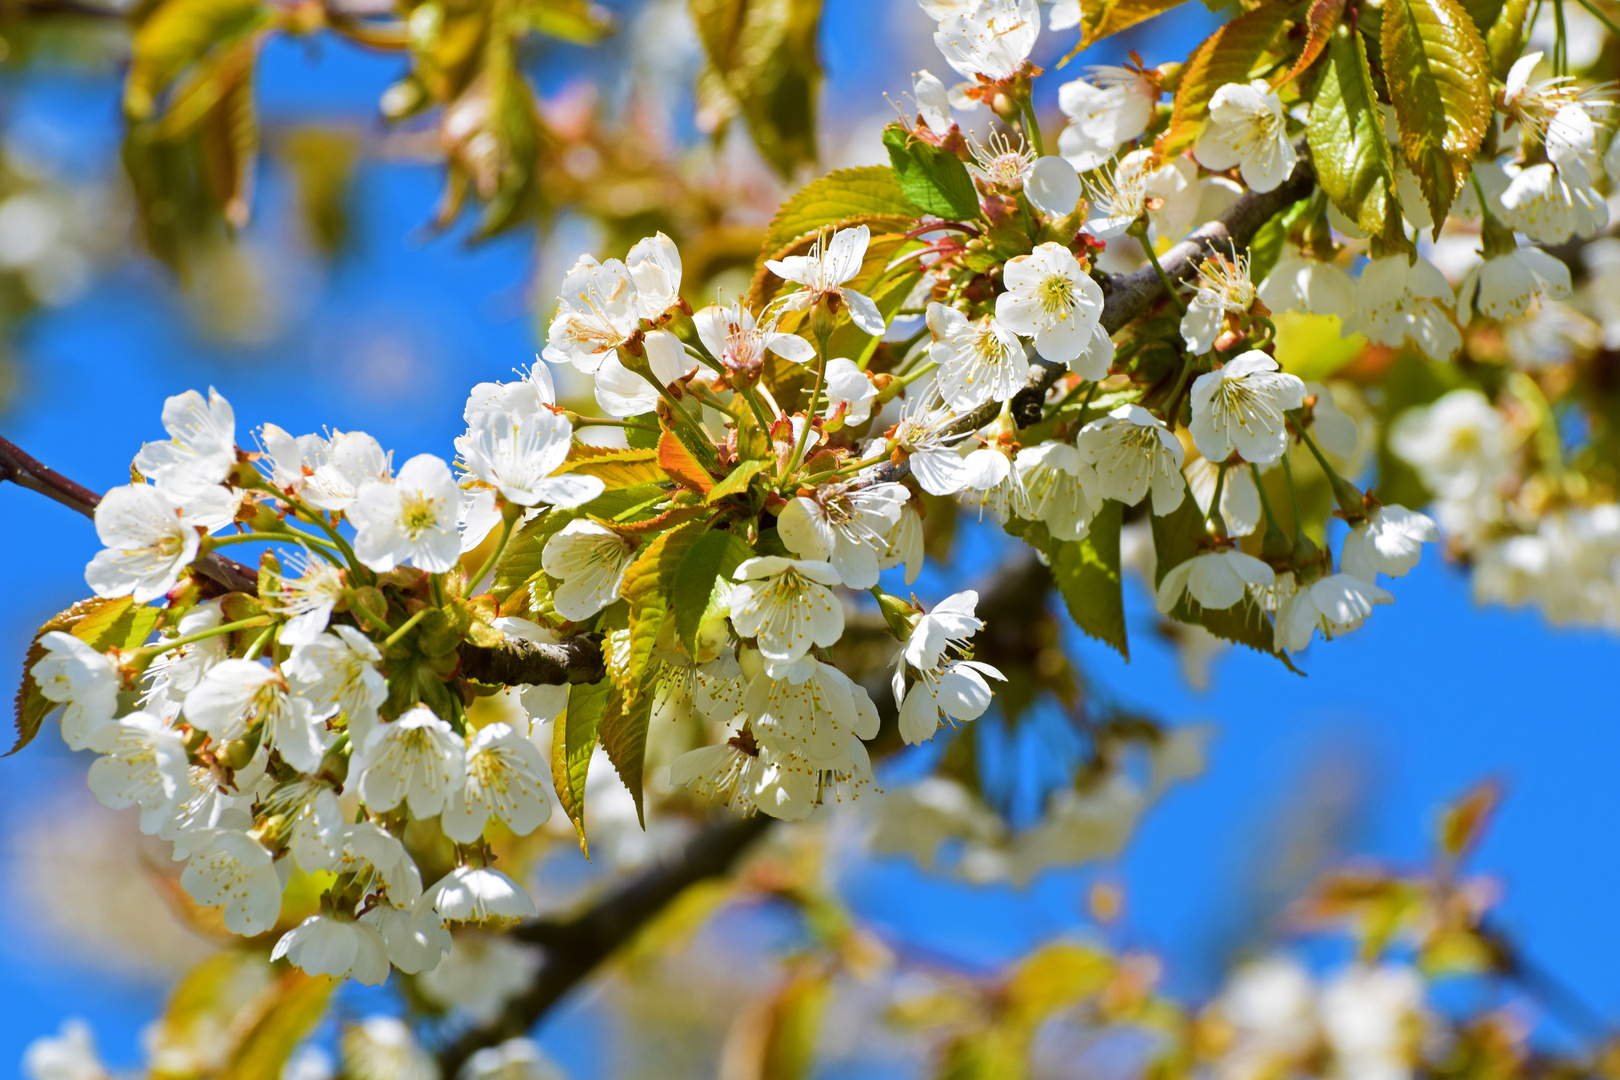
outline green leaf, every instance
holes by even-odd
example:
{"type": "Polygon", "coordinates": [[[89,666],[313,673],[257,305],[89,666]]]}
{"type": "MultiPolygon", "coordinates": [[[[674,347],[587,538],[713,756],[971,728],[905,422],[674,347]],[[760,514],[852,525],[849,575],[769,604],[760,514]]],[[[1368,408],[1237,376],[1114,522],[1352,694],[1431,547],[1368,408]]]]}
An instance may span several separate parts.
{"type": "Polygon", "coordinates": [[[283,1075],[283,1068],[293,1051],[318,1024],[339,981],[329,976],[311,976],[295,969],[283,975],[276,986],[272,1000],[237,1044],[222,1072],[234,1080],[276,1080],[283,1075]]]}
{"type": "Polygon", "coordinates": [[[1051,536],[1044,523],[1010,517],[1005,529],[1044,554],[1056,585],[1074,622],[1083,632],[1113,647],[1129,660],[1119,561],[1119,533],[1123,518],[1123,504],[1107,499],[1093,520],[1087,536],[1078,541],[1060,541],[1051,536]]]}
{"type": "Polygon", "coordinates": [[[131,39],[129,69],[123,103],[128,117],[139,120],[153,115],[157,97],[187,69],[217,49],[237,41],[265,25],[271,17],[269,7],[258,0],[164,0],[150,7],[131,39]]]}
{"type": "Polygon", "coordinates": [[[899,123],[892,123],[884,129],[883,138],[896,178],[902,191],[911,204],[920,210],[948,220],[965,221],[979,217],[980,207],[977,191],[963,162],[954,153],[916,137],[899,123]]]}
{"type": "Polygon", "coordinates": [[[514,15],[531,30],[561,40],[580,45],[595,44],[613,32],[615,27],[611,12],[589,0],[532,0],[517,7],[514,15]]]}
{"type": "Polygon", "coordinates": [[[146,642],[151,635],[162,612],[156,607],[136,606],[128,596],[114,599],[92,598],[80,601],[52,618],[39,628],[24,657],[23,678],[15,697],[15,723],[18,739],[6,756],[18,752],[36,737],[45,718],[59,704],[42,695],[31,670],[47,653],[41,639],[52,631],[69,633],[100,651],[134,648],[146,642]]]}
{"type": "Polygon", "coordinates": [[[611,680],[604,679],[596,683],[572,685],[567,709],[554,725],[552,755],[553,782],[560,804],[576,827],[582,851],[589,857],[584,820],[584,790],[589,764],[612,690],[611,680]]]}
{"type": "Polygon", "coordinates": [[[1530,6],[1530,0],[1506,0],[1487,34],[1487,47],[1491,60],[1493,77],[1499,81],[1505,81],[1521,50],[1526,19],[1530,6]]]}
{"type": "Polygon", "coordinates": [[[1468,15],[1483,39],[1488,35],[1497,22],[1506,6],[1503,0],[1462,0],[1461,5],[1468,15]]]}
{"type": "Polygon", "coordinates": [[[1332,34],[1306,133],[1319,184],[1340,210],[1370,236],[1397,247],[1405,247],[1400,209],[1394,186],[1393,164],[1362,41],[1343,25],[1332,34]]]}
{"type": "MultiPolygon", "coordinates": [[[[1277,657],[1291,670],[1299,673],[1287,655],[1274,648],[1272,623],[1257,604],[1243,602],[1223,610],[1192,607],[1185,595],[1168,616],[1179,622],[1201,626],[1216,636],[1277,657]]],[[[1203,515],[1190,492],[1176,511],[1164,517],[1154,516],[1151,525],[1156,557],[1155,591],[1168,571],[1199,554],[1198,540],[1207,535],[1203,515]]]]}
{"type": "Polygon", "coordinates": [[[670,603],[674,613],[677,634],[690,653],[696,653],[696,639],[699,628],[713,610],[717,595],[730,579],[735,568],[755,553],[743,539],[729,532],[716,530],[704,533],[693,541],[675,571],[670,588],[670,603]]]}
{"type": "Polygon", "coordinates": [[[754,476],[770,468],[772,461],[749,460],[738,463],[727,476],[715,484],[705,497],[705,504],[712,504],[723,498],[745,492],[754,476]]]}
{"type": "Polygon", "coordinates": [[[520,527],[508,544],[507,549],[493,575],[489,590],[502,604],[517,589],[542,572],[542,555],[545,542],[575,516],[573,512],[552,509],[520,527]]]}
{"type": "Polygon", "coordinates": [[[815,159],[816,101],[821,75],[817,60],[817,33],[821,10],[821,0],[688,0],[688,8],[710,64],[699,83],[706,105],[742,115],[762,156],[784,180],[815,159]]]}
{"type": "Polygon", "coordinates": [[[1388,0],[1384,7],[1381,37],[1382,64],[1396,116],[1403,156],[1418,181],[1431,214],[1436,238],[1453,200],[1461,189],[1493,115],[1489,58],[1479,30],[1457,0],[1388,0]]]}
{"type": "Polygon", "coordinates": [[[1207,118],[1209,101],[1223,84],[1247,82],[1284,23],[1290,6],[1280,0],[1273,0],[1223,25],[1195,49],[1186,62],[1175,94],[1169,126],[1156,142],[1155,151],[1164,160],[1175,157],[1193,145],[1207,118]]]}
{"type": "Polygon", "coordinates": [[[557,472],[561,474],[577,474],[594,476],[604,481],[608,490],[631,487],[662,481],[667,478],[658,463],[656,448],[607,448],[576,445],[571,447],[567,458],[557,472]]]}
{"type": "Polygon", "coordinates": [[[885,166],[869,166],[835,170],[807,184],[782,204],[770,224],[763,247],[769,258],[791,244],[828,226],[866,223],[873,233],[906,231],[915,223],[916,211],[901,188],[892,168],[885,166]]]}
{"type": "Polygon", "coordinates": [[[1060,61],[1059,66],[1065,64],[1083,50],[1097,41],[1168,11],[1179,5],[1184,0],[1101,0],[1101,2],[1082,4],[1082,36],[1079,43],[1060,61]]]}

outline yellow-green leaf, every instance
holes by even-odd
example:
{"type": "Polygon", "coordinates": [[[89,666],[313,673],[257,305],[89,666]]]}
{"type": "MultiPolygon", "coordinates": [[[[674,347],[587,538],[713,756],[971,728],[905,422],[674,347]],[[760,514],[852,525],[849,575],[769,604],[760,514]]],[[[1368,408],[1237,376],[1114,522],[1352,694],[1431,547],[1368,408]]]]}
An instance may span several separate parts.
{"type": "Polygon", "coordinates": [[[759,460],[749,460],[738,463],[727,476],[715,484],[705,497],[705,503],[712,504],[723,498],[745,492],[753,477],[771,466],[772,462],[759,460]]]}
{"type": "Polygon", "coordinates": [[[594,476],[602,480],[609,490],[627,488],[668,479],[659,464],[656,448],[608,448],[577,445],[572,447],[563,465],[556,471],[560,474],[577,474],[594,476]]]}
{"type": "Polygon", "coordinates": [[[980,207],[978,194],[971,177],[962,161],[954,154],[944,148],[917,137],[902,124],[892,123],[884,129],[883,138],[898,183],[907,198],[917,209],[948,220],[966,221],[979,217],[980,207]]]}
{"type": "Polygon", "coordinates": [[[743,114],[760,155],[784,178],[791,177],[801,166],[815,162],[816,100],[821,74],[817,60],[817,34],[822,0],[688,0],[688,8],[710,64],[704,77],[706,98],[722,94],[732,109],[743,114]]]}
{"type": "Polygon", "coordinates": [[[1159,157],[1169,160],[1192,146],[1207,119],[1209,101],[1223,84],[1248,82],[1251,74],[1272,43],[1286,18],[1291,6],[1282,0],[1271,0],[1225,24],[1196,48],[1186,61],[1174,99],[1170,124],[1154,145],[1159,157]]]}
{"type": "Polygon", "coordinates": [[[1101,2],[1082,4],[1082,36],[1079,43],[1058,63],[1061,67],[1083,50],[1100,40],[1172,9],[1180,4],[1183,0],[1101,0],[1101,2]]]}
{"type": "Polygon", "coordinates": [[[575,826],[582,850],[588,856],[584,818],[584,790],[589,764],[612,689],[610,679],[604,679],[596,683],[572,685],[567,708],[554,725],[552,755],[553,783],[561,805],[575,826]]]}
{"type": "Polygon", "coordinates": [[[199,62],[213,50],[233,42],[263,25],[270,17],[270,8],[259,0],[164,0],[151,8],[131,38],[129,72],[125,89],[125,111],[133,119],[145,119],[152,114],[157,98],[187,67],[199,62]]]}
{"type": "Polygon", "coordinates": [[[1396,247],[1404,245],[1400,208],[1394,185],[1393,163],[1363,44],[1348,27],[1340,25],[1331,38],[1306,133],[1319,184],[1336,206],[1369,235],[1396,247]]]}
{"type": "Polygon", "coordinates": [[[696,653],[696,638],[703,621],[713,609],[717,593],[728,582],[735,568],[755,553],[743,539],[729,532],[716,530],[698,536],[687,549],[672,578],[670,602],[675,617],[677,634],[690,653],[696,653]]]}
{"type": "Polygon", "coordinates": [[[866,223],[872,232],[904,232],[916,222],[916,210],[906,198],[890,166],[867,166],[835,170],[811,182],[794,194],[779,208],[768,229],[764,250],[769,258],[796,240],[830,225],[866,223]]]}
{"type": "Polygon", "coordinates": [[[1491,62],[1493,77],[1499,81],[1505,81],[1513,64],[1519,57],[1522,46],[1525,23],[1530,6],[1529,0],[1505,0],[1487,35],[1487,47],[1491,62]]]}
{"type": "Polygon", "coordinates": [[[50,631],[67,632],[99,650],[128,649],[143,644],[151,635],[162,612],[158,607],[136,606],[128,596],[111,599],[95,597],[80,601],[49,620],[38,629],[24,657],[23,678],[15,697],[15,723],[18,739],[6,756],[18,752],[36,737],[44,719],[58,704],[41,694],[31,670],[47,654],[42,640],[50,631]]]}
{"type": "Polygon", "coordinates": [[[1389,0],[1384,6],[1381,35],[1382,66],[1396,115],[1402,153],[1419,184],[1430,211],[1436,236],[1456,195],[1461,189],[1493,114],[1489,59],[1484,42],[1469,13],[1455,0],[1389,0]]]}
{"type": "Polygon", "coordinates": [[[281,976],[275,989],[273,1003],[263,1012],[237,1045],[221,1075],[237,1080],[278,1080],[291,1053],[320,1021],[338,981],[329,976],[310,976],[293,969],[281,976]]]}
{"type": "Polygon", "coordinates": [[[1299,77],[1314,64],[1326,47],[1333,31],[1341,20],[1347,0],[1313,0],[1307,15],[1308,38],[1300,54],[1290,69],[1282,76],[1274,81],[1274,85],[1279,87],[1299,77]]]}

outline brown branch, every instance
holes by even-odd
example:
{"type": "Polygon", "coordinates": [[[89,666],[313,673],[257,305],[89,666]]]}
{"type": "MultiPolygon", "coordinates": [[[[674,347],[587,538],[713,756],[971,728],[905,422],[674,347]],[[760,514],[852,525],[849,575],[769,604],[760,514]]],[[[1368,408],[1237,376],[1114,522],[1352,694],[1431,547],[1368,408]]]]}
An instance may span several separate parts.
{"type": "Polygon", "coordinates": [[[478,682],[495,686],[550,685],[593,683],[605,677],[605,667],[600,634],[588,633],[569,638],[554,645],[543,645],[511,638],[502,646],[486,647],[464,642],[460,648],[463,675],[478,682]]]}
{"type": "Polygon", "coordinates": [[[546,958],[528,990],[508,1002],[499,1018],[490,1024],[467,1031],[440,1051],[441,1073],[454,1078],[467,1058],[480,1049],[528,1033],[535,1023],[691,884],[727,873],[747,848],[773,825],[773,819],[759,815],[743,819],[728,818],[706,826],[671,860],[642,870],[613,888],[587,910],[569,918],[528,923],[513,931],[512,937],[543,946],[546,958]]]}
{"type": "MultiPolygon", "coordinates": [[[[1159,262],[1169,277],[1179,283],[1195,276],[1198,265],[1212,253],[1246,247],[1258,230],[1277,213],[1310,194],[1315,182],[1314,172],[1303,157],[1289,178],[1275,190],[1263,193],[1249,192],[1238,199],[1219,219],[1209,222],[1169,249],[1159,262]]],[[[1101,281],[1105,300],[1101,323],[1111,335],[1148,310],[1164,293],[1163,285],[1151,265],[1130,273],[1110,276],[1101,281]]],[[[1032,365],[1028,383],[1013,397],[1009,411],[1020,428],[1039,422],[1047,395],[1068,368],[1062,364],[1037,359],[1032,365]]],[[[1000,403],[991,400],[944,429],[947,435],[970,433],[993,421],[1002,409],[1000,403]]],[[[864,482],[898,481],[911,473],[908,461],[876,465],[861,475],[864,482]]]]}

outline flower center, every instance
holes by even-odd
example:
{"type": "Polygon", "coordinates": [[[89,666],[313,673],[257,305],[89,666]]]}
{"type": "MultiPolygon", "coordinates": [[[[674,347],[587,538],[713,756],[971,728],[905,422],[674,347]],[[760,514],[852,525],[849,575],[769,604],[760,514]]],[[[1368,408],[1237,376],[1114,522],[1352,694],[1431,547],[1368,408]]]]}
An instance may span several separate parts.
{"type": "Polygon", "coordinates": [[[413,541],[423,532],[436,527],[438,520],[437,501],[421,493],[414,493],[403,497],[399,521],[401,527],[413,541]]]}
{"type": "Polygon", "coordinates": [[[1069,279],[1059,274],[1054,274],[1044,279],[1037,287],[1037,298],[1044,312],[1065,320],[1077,305],[1073,284],[1069,279]]]}

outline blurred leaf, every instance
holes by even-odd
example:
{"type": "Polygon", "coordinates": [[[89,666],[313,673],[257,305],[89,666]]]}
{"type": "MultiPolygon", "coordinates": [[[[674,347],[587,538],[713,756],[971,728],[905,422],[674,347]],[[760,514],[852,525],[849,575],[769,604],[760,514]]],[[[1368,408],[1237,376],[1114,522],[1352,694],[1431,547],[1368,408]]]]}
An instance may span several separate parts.
{"type": "Polygon", "coordinates": [[[830,975],[823,967],[801,964],[772,995],[756,1002],[736,1018],[725,1048],[721,1073],[728,1080],[809,1080],[813,1073],[821,1021],[830,992],[830,975]]]}
{"type": "Polygon", "coordinates": [[[746,492],[753,477],[769,469],[772,462],[761,460],[747,460],[739,463],[721,480],[712,487],[705,497],[704,502],[711,505],[721,499],[746,492]]]}
{"type": "Polygon", "coordinates": [[[544,134],[530,87],[515,64],[512,41],[503,27],[490,29],[475,76],[447,105],[440,127],[440,140],[451,163],[446,187],[435,222],[444,228],[459,214],[464,196],[469,188],[486,204],[473,238],[484,239],[512,226],[532,212],[535,206],[537,170],[544,134]]]}
{"type": "Polygon", "coordinates": [[[1493,77],[1499,81],[1505,81],[1513,64],[1519,57],[1522,46],[1525,23],[1530,7],[1530,0],[1505,0],[1494,22],[1489,28],[1486,39],[1493,77]]]}
{"type": "Polygon", "coordinates": [[[978,217],[980,212],[979,198],[972,179],[962,161],[950,151],[918,138],[899,123],[893,123],[884,128],[883,139],[898,183],[907,200],[919,210],[948,220],[967,221],[978,217]]]}
{"type": "Polygon", "coordinates": [[[670,581],[670,604],[675,616],[677,634],[691,655],[696,653],[696,638],[703,621],[712,612],[718,592],[728,586],[733,570],[754,553],[742,538],[724,530],[711,530],[696,537],[685,551],[670,581]]]}
{"type": "Polygon", "coordinates": [[[279,1080],[283,1069],[292,1052],[314,1029],[321,1020],[338,981],[328,976],[310,976],[294,968],[282,975],[274,988],[272,1001],[242,1037],[231,1054],[222,1074],[234,1080],[279,1080]]]}
{"type": "Polygon", "coordinates": [[[589,0],[531,0],[518,5],[513,13],[515,18],[532,31],[579,45],[595,44],[613,32],[615,28],[611,12],[589,0]]]}
{"type": "Polygon", "coordinates": [[[1418,181],[1434,221],[1436,238],[1454,199],[1462,187],[1493,114],[1488,52],[1477,28],[1456,0],[1390,0],[1385,4],[1381,35],[1383,68],[1397,120],[1403,156],[1418,181]]]}
{"type": "Polygon", "coordinates": [[[1499,780],[1489,779],[1474,786],[1461,797],[1443,809],[1439,826],[1439,839],[1441,850],[1451,859],[1460,859],[1475,847],[1489,826],[1503,795],[1503,787],[1499,780]]]}
{"type": "Polygon", "coordinates": [[[1502,0],[1463,0],[1460,5],[1466,12],[1482,39],[1487,37],[1508,5],[1502,0]]]}
{"type": "Polygon", "coordinates": [[[1066,63],[1095,42],[1170,10],[1179,5],[1183,0],[1101,0],[1101,2],[1082,4],[1081,40],[1063,59],[1059,65],[1066,63]]]}
{"type": "Polygon", "coordinates": [[[273,10],[259,0],[162,0],[147,8],[131,39],[129,71],[125,86],[124,105],[127,116],[138,121],[152,116],[158,98],[187,68],[204,60],[211,52],[229,46],[269,23],[273,10]]]}
{"type": "Polygon", "coordinates": [[[329,261],[341,252],[351,234],[350,214],[354,183],[360,159],[361,141],[355,132],[311,126],[289,130],[277,140],[276,153],[293,178],[306,231],[316,250],[329,261]]]}
{"type": "Polygon", "coordinates": [[[1405,245],[1400,209],[1394,186],[1393,164],[1362,41],[1342,25],[1333,35],[1307,128],[1307,139],[1320,185],[1337,206],[1369,235],[1397,248],[1405,245]]]}
{"type": "MultiPolygon", "coordinates": [[[[152,1080],[192,1080],[197,1074],[192,1067],[197,1046],[210,1046],[226,1058],[237,1048],[237,1033],[277,999],[280,982],[274,976],[265,953],[248,949],[227,949],[211,955],[185,973],[171,992],[161,1017],[145,1038],[152,1067],[152,1080]]],[[[289,1043],[283,1048],[290,1052],[295,1044],[289,1043]]]]}
{"type": "Polygon", "coordinates": [[[1106,987],[1115,969],[1114,959],[1102,950],[1070,943],[1057,943],[1039,948],[1021,961],[1002,988],[1010,1021],[1033,1036],[1035,1028],[1051,1014],[1094,995],[1106,987]]]}
{"type": "Polygon", "coordinates": [[[821,0],[688,0],[688,8],[714,75],[710,81],[719,83],[747,122],[753,141],[763,158],[781,177],[790,178],[799,167],[816,160],[816,102],[821,75],[817,55],[817,32],[821,11],[821,0]]]}
{"type": "Polygon", "coordinates": [[[1174,99],[1170,124],[1154,145],[1156,153],[1163,159],[1175,157],[1193,145],[1207,118],[1209,101],[1221,86],[1230,83],[1245,83],[1283,25],[1290,8],[1284,0],[1273,0],[1224,24],[1196,48],[1186,61],[1174,99]]]}
{"type": "Polygon", "coordinates": [[[552,765],[554,787],[561,805],[575,826],[583,852],[589,857],[584,824],[584,790],[588,768],[612,688],[611,680],[605,678],[596,683],[570,686],[568,706],[562,718],[555,723],[553,732],[552,765]]]}

